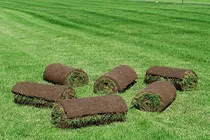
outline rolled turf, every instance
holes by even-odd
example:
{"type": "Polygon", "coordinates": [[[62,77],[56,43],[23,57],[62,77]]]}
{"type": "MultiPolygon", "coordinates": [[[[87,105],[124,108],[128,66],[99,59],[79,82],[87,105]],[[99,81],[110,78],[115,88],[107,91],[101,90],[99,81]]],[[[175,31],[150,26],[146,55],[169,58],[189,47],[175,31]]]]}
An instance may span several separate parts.
{"type": "Polygon", "coordinates": [[[32,105],[38,107],[53,107],[55,102],[59,100],[60,99],[71,99],[75,97],[75,92],[73,88],[69,88],[66,86],[51,85],[43,84],[28,82],[19,82],[12,88],[12,92],[14,96],[14,102],[19,104],[32,105]]]}
{"type": "Polygon", "coordinates": [[[85,98],[68,100],[59,100],[59,102],[53,109],[52,114],[52,118],[51,122],[56,126],[62,128],[75,128],[84,127],[90,125],[94,125],[107,124],[113,122],[121,122],[126,120],[127,106],[123,98],[117,95],[108,95],[106,96],[102,96],[85,98]]]}
{"type": "Polygon", "coordinates": [[[74,68],[66,66],[62,64],[56,63],[55,63],[47,66],[44,72],[43,76],[44,80],[55,84],[66,85],[69,87],[76,86],[81,86],[87,84],[88,84],[88,76],[86,72],[81,69],[74,68]]]}
{"type": "Polygon", "coordinates": [[[149,84],[156,81],[167,81],[173,84],[176,88],[176,89],[184,91],[185,90],[189,90],[197,86],[198,82],[198,78],[196,74],[196,73],[191,70],[178,68],[163,67],[159,66],[152,66],[147,70],[144,81],[149,84]]]}
{"type": "Polygon", "coordinates": [[[158,81],[149,85],[144,89],[137,94],[133,99],[131,103],[132,106],[138,109],[143,111],[158,112],[164,111],[175,99],[176,97],[176,89],[173,84],[163,81],[158,81]]]}
{"type": "Polygon", "coordinates": [[[111,94],[119,92],[122,92],[130,86],[134,84],[136,79],[138,78],[137,75],[137,74],[130,66],[126,65],[121,65],[117,67],[116,67],[109,72],[104,74],[97,79],[94,84],[94,92],[97,93],[107,94],[111,94]]]}

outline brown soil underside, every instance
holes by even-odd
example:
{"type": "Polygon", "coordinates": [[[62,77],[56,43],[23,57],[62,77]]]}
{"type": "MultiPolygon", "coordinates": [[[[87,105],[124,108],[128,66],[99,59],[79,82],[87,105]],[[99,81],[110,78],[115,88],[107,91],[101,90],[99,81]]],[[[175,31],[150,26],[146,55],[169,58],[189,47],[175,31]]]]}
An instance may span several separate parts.
{"type": "Polygon", "coordinates": [[[168,82],[160,81],[156,81],[158,82],[155,82],[149,85],[134,97],[134,99],[137,99],[137,96],[139,96],[139,94],[150,93],[156,94],[160,97],[161,105],[159,109],[159,111],[163,111],[166,108],[175,100],[176,96],[176,89],[173,84],[172,84],[168,82]]]}
{"type": "Polygon", "coordinates": [[[90,115],[98,114],[115,113],[123,113],[127,112],[127,106],[123,98],[117,95],[109,95],[105,96],[102,96],[85,98],[68,100],[61,100],[59,101],[65,112],[66,112],[67,116],[68,119],[90,115]]]}
{"type": "Polygon", "coordinates": [[[56,63],[52,64],[51,64],[47,66],[44,72],[43,76],[44,80],[45,80],[52,83],[56,84],[65,85],[67,84],[67,79],[70,73],[76,70],[81,72],[82,73],[86,75],[87,83],[88,81],[88,77],[87,75],[83,70],[69,67],[62,64],[56,63]]]}
{"type": "Polygon", "coordinates": [[[192,70],[177,68],[164,67],[160,66],[153,66],[151,67],[147,70],[146,75],[150,75],[159,76],[171,78],[182,79],[185,77],[186,73],[192,73],[196,75],[192,70]]]}
{"type": "Polygon", "coordinates": [[[73,92],[73,96],[74,95],[74,91],[73,89],[69,89],[66,86],[51,85],[45,84],[36,83],[28,82],[19,82],[12,88],[12,92],[15,94],[18,94],[30,97],[35,97],[40,98],[51,101],[55,101],[59,100],[59,99],[65,91],[68,92],[73,92]],[[67,89],[69,90],[67,91],[66,91],[67,89]]]}
{"type": "MultiPolygon", "coordinates": [[[[128,85],[129,85],[135,81],[138,77],[137,78],[137,73],[130,67],[126,65],[121,65],[117,67],[116,67],[109,72],[104,74],[104,75],[101,76],[109,78],[113,80],[116,84],[118,88],[118,91],[122,91],[128,87],[128,85]]],[[[99,76],[99,78],[97,80],[101,78],[99,76]]],[[[97,83],[97,82],[98,81],[94,82],[97,83]]]]}

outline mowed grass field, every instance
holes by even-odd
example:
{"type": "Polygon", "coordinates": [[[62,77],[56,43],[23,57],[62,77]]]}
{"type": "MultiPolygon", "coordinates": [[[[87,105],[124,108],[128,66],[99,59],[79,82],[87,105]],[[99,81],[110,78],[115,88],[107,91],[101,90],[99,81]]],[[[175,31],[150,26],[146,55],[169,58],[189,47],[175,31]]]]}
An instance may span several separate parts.
{"type": "Polygon", "coordinates": [[[178,3],[182,3],[182,1],[183,1],[184,4],[198,4],[202,5],[205,4],[210,5],[210,1],[209,0],[135,0],[133,1],[137,1],[152,2],[158,2],[163,3],[161,2],[166,3],[175,3],[173,4],[178,3]]]}
{"type": "Polygon", "coordinates": [[[131,1],[109,0],[33,0],[29,1],[21,0],[0,0],[0,85],[0,139],[6,140],[15,139],[50,139],[76,139],[80,140],[91,139],[128,139],[132,140],[157,139],[168,139],[181,140],[186,139],[205,140],[210,139],[210,46],[210,7],[202,5],[190,5],[155,3],[148,3],[131,1]],[[79,98],[84,97],[96,96],[93,92],[93,82],[102,74],[121,64],[128,64],[136,70],[139,78],[134,86],[120,95],[124,98],[129,107],[133,96],[147,86],[142,82],[146,71],[150,66],[155,65],[186,68],[194,70],[198,74],[199,80],[199,85],[195,90],[182,92],[178,91],[176,99],[171,106],[161,113],[156,113],[142,112],[135,109],[129,109],[127,116],[127,121],[123,123],[113,123],[109,125],[101,126],[94,126],[78,129],[67,129],[63,130],[56,128],[50,123],[51,115],[51,109],[41,109],[33,107],[17,105],[13,101],[13,97],[11,91],[12,86],[20,81],[28,81],[45,83],[42,78],[45,67],[50,63],[58,62],[70,66],[83,69],[88,73],[90,81],[89,85],[76,89],[76,93],[79,98]]]}

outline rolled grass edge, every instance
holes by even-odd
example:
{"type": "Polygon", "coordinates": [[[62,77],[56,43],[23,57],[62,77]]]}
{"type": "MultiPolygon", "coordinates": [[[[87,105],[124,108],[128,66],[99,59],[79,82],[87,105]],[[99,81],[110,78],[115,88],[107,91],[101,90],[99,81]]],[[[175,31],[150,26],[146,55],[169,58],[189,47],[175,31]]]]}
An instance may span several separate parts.
{"type": "Polygon", "coordinates": [[[97,125],[108,124],[114,122],[122,122],[126,120],[126,113],[117,113],[99,114],[86,116],[69,119],[68,120],[66,114],[63,109],[60,104],[59,106],[58,104],[54,106],[52,113],[52,118],[51,123],[57,127],[62,128],[76,128],[85,127],[91,125],[97,125]]]}
{"type": "Polygon", "coordinates": [[[13,94],[14,98],[14,102],[18,104],[27,105],[29,105],[37,107],[53,107],[54,105],[54,101],[51,101],[35,97],[31,97],[19,94],[13,94]]]}
{"type": "Polygon", "coordinates": [[[109,77],[105,76],[102,76],[98,78],[94,84],[94,93],[101,94],[114,94],[118,93],[118,90],[119,86],[118,86],[116,81],[113,79],[109,77]]]}
{"type": "Polygon", "coordinates": [[[167,81],[173,84],[176,88],[176,89],[184,91],[185,90],[189,90],[193,88],[197,87],[198,82],[198,78],[196,74],[192,71],[187,73],[186,73],[183,79],[174,78],[166,77],[155,75],[146,74],[145,77],[144,82],[148,84],[152,83],[156,81],[167,81]]]}
{"type": "Polygon", "coordinates": [[[159,95],[152,93],[148,92],[142,93],[141,92],[137,94],[133,99],[131,103],[132,106],[142,111],[151,111],[149,112],[161,111],[160,108],[161,104],[161,100],[159,95]]]}
{"type": "Polygon", "coordinates": [[[89,81],[87,73],[82,70],[83,69],[76,69],[72,71],[71,71],[68,76],[67,75],[66,82],[68,87],[76,86],[77,87],[82,86],[88,84],[89,81]]]}
{"type": "MultiPolygon", "coordinates": [[[[26,96],[18,93],[13,93],[14,101],[15,103],[25,105],[29,105],[37,107],[48,107],[52,108],[54,105],[56,101],[51,101],[46,99],[40,98],[33,96],[35,97],[30,96],[26,96]]],[[[65,90],[61,95],[59,99],[69,99],[76,98],[74,89],[72,88],[68,88],[70,89],[65,90]]]]}

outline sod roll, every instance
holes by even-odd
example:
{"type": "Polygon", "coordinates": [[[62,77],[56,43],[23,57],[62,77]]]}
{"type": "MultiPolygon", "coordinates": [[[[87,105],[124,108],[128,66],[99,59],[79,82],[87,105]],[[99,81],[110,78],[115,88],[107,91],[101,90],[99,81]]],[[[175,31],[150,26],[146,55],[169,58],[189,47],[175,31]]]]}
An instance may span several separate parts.
{"type": "Polygon", "coordinates": [[[196,74],[196,73],[191,70],[178,68],[163,67],[159,66],[152,66],[147,70],[144,81],[149,84],[150,83],[157,81],[167,81],[173,84],[176,88],[176,89],[184,91],[185,90],[189,90],[197,86],[198,82],[198,78],[196,74]]]}
{"type": "Polygon", "coordinates": [[[66,66],[62,64],[56,63],[55,63],[47,66],[44,72],[43,76],[44,80],[55,84],[66,85],[69,87],[76,86],[81,86],[87,84],[88,84],[88,76],[86,72],[81,69],[73,68],[66,66]]]}
{"type": "Polygon", "coordinates": [[[14,102],[20,104],[32,105],[38,107],[53,107],[54,103],[60,99],[71,99],[75,97],[75,92],[73,88],[67,88],[67,86],[63,86],[43,84],[38,83],[26,82],[19,82],[12,88],[12,92],[14,96],[14,102]]]}
{"type": "Polygon", "coordinates": [[[176,96],[176,89],[173,84],[163,81],[158,81],[149,85],[144,89],[137,94],[133,99],[131,103],[132,106],[140,110],[145,111],[156,112],[160,112],[164,110],[175,100],[176,96]]]}
{"type": "Polygon", "coordinates": [[[120,96],[116,95],[106,95],[108,96],[103,96],[84,98],[68,100],[59,100],[59,102],[53,109],[52,114],[52,118],[51,122],[56,126],[62,128],[75,128],[84,127],[90,125],[94,125],[107,124],[113,122],[121,122],[126,120],[127,106],[124,100],[120,96]]]}
{"type": "Polygon", "coordinates": [[[136,79],[137,79],[137,74],[130,66],[126,65],[121,65],[117,67],[116,67],[109,72],[104,74],[97,79],[94,84],[94,92],[97,93],[107,94],[111,94],[119,92],[122,92],[130,86],[134,84],[136,79]]]}

